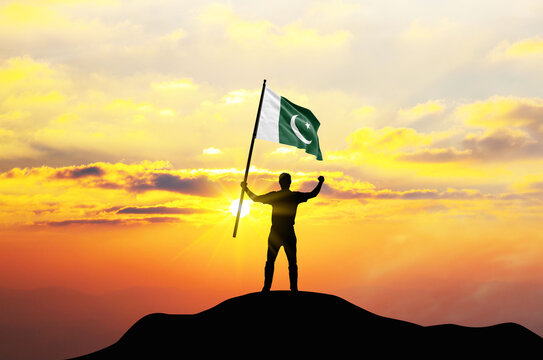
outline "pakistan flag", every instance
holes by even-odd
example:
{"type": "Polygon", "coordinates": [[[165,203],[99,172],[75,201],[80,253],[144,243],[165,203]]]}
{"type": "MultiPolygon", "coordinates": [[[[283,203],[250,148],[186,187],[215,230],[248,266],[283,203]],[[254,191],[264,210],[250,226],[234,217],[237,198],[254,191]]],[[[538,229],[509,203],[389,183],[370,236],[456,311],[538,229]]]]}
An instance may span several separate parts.
{"type": "Polygon", "coordinates": [[[265,88],[262,104],[258,128],[256,137],[262,139],[296,147],[305,150],[305,152],[316,156],[316,160],[323,160],[318,138],[317,133],[320,123],[310,110],[297,105],[285,98],[278,95],[268,88],[265,88]]]}

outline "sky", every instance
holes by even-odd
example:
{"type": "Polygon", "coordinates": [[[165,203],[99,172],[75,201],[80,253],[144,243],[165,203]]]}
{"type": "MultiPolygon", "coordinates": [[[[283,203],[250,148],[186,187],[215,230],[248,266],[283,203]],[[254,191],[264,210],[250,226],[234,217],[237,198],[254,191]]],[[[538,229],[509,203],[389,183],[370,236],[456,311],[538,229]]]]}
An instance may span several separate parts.
{"type": "MultiPolygon", "coordinates": [[[[543,22],[543,5],[539,0],[500,1],[258,1],[88,0],[0,1],[0,289],[28,289],[60,287],[95,295],[135,287],[176,288],[196,299],[190,306],[181,302],[177,312],[202,310],[227,298],[261,289],[271,208],[252,202],[250,213],[241,220],[237,238],[232,237],[234,219],[228,208],[239,195],[263,79],[273,91],[312,111],[320,121],[319,138],[324,161],[318,161],[301,150],[257,139],[248,184],[256,194],[278,189],[277,176],[286,171],[293,176],[292,190],[310,191],[321,174],[326,180],[320,196],[299,207],[296,225],[301,290],[332,293],[377,314],[425,324],[451,323],[479,326],[514,320],[543,336],[543,237],[539,228],[543,211],[543,22]]],[[[283,252],[278,257],[273,289],[288,289],[287,263],[283,252]]]]}

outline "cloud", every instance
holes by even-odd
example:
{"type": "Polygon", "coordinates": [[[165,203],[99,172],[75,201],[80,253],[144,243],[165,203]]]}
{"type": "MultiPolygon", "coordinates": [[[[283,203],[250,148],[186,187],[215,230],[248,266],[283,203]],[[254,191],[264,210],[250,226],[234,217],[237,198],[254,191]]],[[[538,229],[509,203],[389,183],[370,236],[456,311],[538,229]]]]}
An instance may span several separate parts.
{"type": "MultiPolygon", "coordinates": [[[[22,180],[38,183],[43,179],[52,180],[51,185],[60,186],[60,181],[77,180],[79,184],[66,186],[82,186],[88,192],[101,189],[116,192],[121,191],[142,194],[158,190],[174,194],[197,196],[209,199],[221,195],[221,189],[232,187],[236,188],[243,171],[235,169],[168,169],[167,163],[159,163],[125,164],[119,163],[115,164],[99,163],[79,167],[16,169],[0,174],[0,180],[17,182],[22,180]],[[53,182],[58,179],[58,184],[53,182]]],[[[355,179],[340,172],[315,172],[311,173],[292,173],[295,187],[309,192],[316,184],[317,175],[323,174],[326,180],[321,193],[329,198],[336,199],[372,198],[379,199],[414,199],[418,197],[429,198],[458,198],[460,194],[466,198],[474,196],[473,191],[466,196],[468,190],[457,190],[451,189],[444,192],[433,189],[414,189],[403,191],[388,189],[378,189],[372,183],[355,179]]],[[[198,211],[194,207],[174,206],[136,206],[124,207],[112,204],[106,212],[113,211],[120,213],[189,213],[198,211]]],[[[263,169],[251,168],[252,181],[257,185],[268,184],[277,185],[277,177],[281,171],[274,172],[263,169]]]]}
{"type": "Polygon", "coordinates": [[[115,213],[120,214],[186,214],[201,213],[207,211],[203,209],[193,208],[184,208],[164,206],[152,206],[150,207],[125,207],[119,210],[115,213]]]}
{"type": "Polygon", "coordinates": [[[468,149],[466,150],[458,150],[454,148],[450,147],[451,148],[437,148],[425,149],[419,150],[415,152],[402,154],[397,157],[400,161],[405,161],[435,163],[440,163],[460,161],[466,160],[471,158],[472,151],[468,149]]]}
{"type": "Polygon", "coordinates": [[[55,176],[58,178],[66,178],[77,179],[82,177],[93,176],[100,176],[104,174],[104,170],[97,166],[81,166],[83,167],[78,167],[66,169],[61,170],[57,172],[55,176]]]}
{"type": "Polygon", "coordinates": [[[543,155],[543,145],[522,131],[503,128],[490,131],[483,134],[467,134],[461,143],[462,149],[460,150],[453,147],[445,148],[428,148],[409,153],[405,153],[397,156],[398,160],[402,161],[428,163],[467,162],[468,161],[493,161],[502,162],[542,157],[543,155]]]}
{"type": "Polygon", "coordinates": [[[480,162],[500,162],[505,163],[520,160],[539,158],[543,156],[543,101],[538,98],[526,98],[494,96],[488,99],[465,104],[459,104],[452,112],[452,118],[462,122],[463,128],[454,138],[444,138],[428,144],[423,144],[417,149],[396,154],[396,159],[400,161],[426,163],[446,163],[475,161],[480,162]],[[446,147],[440,146],[440,142],[450,144],[446,147]]]}
{"type": "MultiPolygon", "coordinates": [[[[63,168],[42,167],[11,170],[0,174],[0,185],[4,190],[0,195],[0,225],[32,224],[53,226],[88,225],[143,224],[175,220],[152,215],[188,215],[182,220],[200,224],[216,223],[227,212],[232,198],[239,194],[239,182],[243,175],[243,169],[174,169],[166,162],[145,162],[136,164],[113,163],[99,163],[63,168]],[[144,218],[134,217],[140,215],[150,215],[144,218]]],[[[293,190],[310,191],[315,187],[317,175],[323,175],[327,179],[318,198],[327,203],[313,214],[318,217],[335,212],[338,205],[345,216],[357,216],[361,211],[369,217],[410,216],[418,211],[436,211],[442,215],[449,213],[474,214],[482,209],[503,213],[513,206],[515,215],[523,211],[532,212],[542,206],[541,191],[537,189],[540,178],[527,179],[525,186],[519,186],[512,192],[485,192],[476,188],[449,188],[445,190],[424,186],[401,189],[375,184],[352,177],[341,172],[291,172],[293,179],[293,190]]],[[[251,168],[251,189],[258,194],[278,189],[277,178],[280,172],[257,168],[251,168]]],[[[255,216],[263,216],[257,211],[255,216]]]]}
{"type": "Polygon", "coordinates": [[[174,217],[147,217],[149,218],[145,218],[117,219],[73,219],[69,220],[55,221],[39,222],[33,225],[44,226],[42,225],[56,227],[92,225],[104,225],[108,226],[127,225],[145,224],[156,223],[160,223],[179,222],[181,219],[174,217]]]}
{"type": "Polygon", "coordinates": [[[182,39],[186,38],[187,34],[187,33],[184,29],[180,28],[175,30],[160,37],[161,40],[169,42],[173,44],[175,44],[181,40],[182,39]]]}
{"type": "Polygon", "coordinates": [[[213,182],[206,177],[201,176],[194,178],[184,178],[180,176],[166,173],[161,173],[159,174],[152,174],[145,178],[133,178],[131,183],[127,188],[127,190],[137,192],[142,192],[154,190],[160,190],[200,196],[213,196],[219,194],[218,186],[213,184],[213,182]]]}
{"type": "Polygon", "coordinates": [[[408,124],[425,118],[429,116],[434,115],[440,114],[444,112],[445,108],[443,101],[437,100],[430,100],[424,103],[418,104],[413,107],[405,109],[400,109],[398,112],[398,117],[400,122],[408,124]]]}
{"type": "Polygon", "coordinates": [[[477,135],[469,134],[463,141],[464,146],[470,150],[472,157],[481,160],[498,160],[502,161],[507,159],[522,158],[526,158],[534,156],[539,157],[543,156],[542,145],[523,131],[517,130],[516,131],[503,128],[481,135],[477,135]]]}
{"type": "Polygon", "coordinates": [[[251,99],[255,99],[259,98],[260,92],[256,91],[250,91],[243,89],[237,89],[239,90],[234,90],[227,93],[223,98],[223,102],[227,105],[241,104],[251,99]]]}
{"type": "Polygon", "coordinates": [[[294,22],[280,27],[267,19],[260,19],[246,20],[234,13],[230,6],[219,4],[210,4],[199,14],[199,20],[208,27],[213,27],[223,33],[229,41],[233,41],[243,50],[260,48],[269,51],[279,52],[284,55],[291,54],[314,54],[337,50],[348,44],[352,36],[347,30],[337,30],[330,33],[322,34],[317,30],[303,26],[301,22],[294,22]]]}
{"type": "MultiPolygon", "coordinates": [[[[135,164],[111,163],[95,163],[86,165],[54,168],[45,166],[32,168],[16,168],[0,174],[0,186],[3,190],[0,194],[0,224],[22,224],[44,222],[56,222],[81,220],[93,220],[108,222],[113,219],[101,220],[105,214],[126,208],[119,216],[129,214],[189,214],[206,213],[211,209],[217,209],[217,199],[221,199],[229,193],[223,189],[230,187],[229,176],[224,180],[222,174],[191,169],[187,170],[174,170],[167,162],[144,162],[135,164]],[[161,204],[156,209],[148,204],[161,204]],[[126,204],[134,204],[127,208],[126,204]]],[[[214,216],[207,214],[190,220],[203,223],[214,216]]]]}
{"type": "Polygon", "coordinates": [[[61,92],[70,85],[70,81],[69,77],[62,73],[58,67],[52,66],[46,62],[42,61],[37,61],[27,56],[18,56],[5,59],[0,63],[0,78],[2,86],[0,86],[0,93],[4,98],[13,97],[18,94],[30,92],[32,94],[49,93],[56,90],[61,92]]]}
{"type": "Polygon", "coordinates": [[[539,181],[537,181],[530,184],[530,188],[534,190],[543,191],[543,180],[539,181]]]}
{"type": "Polygon", "coordinates": [[[271,151],[271,155],[288,155],[292,156],[293,155],[297,152],[295,148],[291,147],[286,147],[280,146],[272,152],[271,151]]]}
{"type": "MultiPolygon", "coordinates": [[[[326,183],[322,185],[321,194],[331,199],[361,199],[365,198],[365,193],[361,193],[354,190],[348,189],[339,189],[332,186],[326,183]]],[[[305,187],[306,191],[310,191],[309,186],[314,186],[314,184],[309,185],[305,187]]]]}
{"type": "Polygon", "coordinates": [[[3,170],[14,164],[18,166],[31,166],[44,161],[52,165],[59,165],[92,162],[98,160],[113,161],[122,158],[133,161],[167,157],[172,153],[184,153],[184,160],[200,161],[201,149],[193,147],[204,139],[214,138],[221,145],[233,141],[228,137],[216,136],[236,127],[224,120],[230,116],[239,118],[240,109],[223,109],[226,105],[221,98],[228,92],[216,93],[207,86],[201,86],[191,81],[163,76],[142,75],[121,80],[114,77],[104,77],[96,74],[80,73],[72,68],[51,64],[26,57],[8,59],[0,62],[0,94],[3,99],[0,103],[0,158],[3,170]],[[222,123],[214,123],[219,116],[222,123]],[[183,97],[179,98],[179,91],[183,92],[183,97]]]}
{"type": "Polygon", "coordinates": [[[373,129],[368,127],[364,127],[353,132],[348,139],[350,143],[349,150],[376,152],[389,152],[411,147],[419,147],[423,145],[429,145],[432,141],[432,136],[417,132],[415,129],[402,127],[402,128],[385,127],[380,129],[373,129]]]}
{"type": "Polygon", "coordinates": [[[217,155],[222,153],[223,152],[219,149],[212,147],[204,149],[203,148],[202,153],[205,155],[217,155]]]}
{"type": "Polygon", "coordinates": [[[490,51],[488,58],[493,61],[500,61],[520,59],[533,59],[537,60],[543,58],[543,38],[539,36],[534,36],[534,37],[522,39],[515,42],[503,41],[490,51]]]}
{"type": "Polygon", "coordinates": [[[228,177],[227,182],[238,172],[234,170],[204,169],[185,169],[177,170],[173,169],[170,163],[162,161],[152,162],[145,161],[137,164],[111,163],[95,163],[86,165],[55,168],[49,167],[14,169],[0,174],[0,178],[9,179],[13,181],[26,181],[39,182],[45,180],[50,180],[52,185],[61,185],[59,181],[76,180],[83,186],[88,189],[94,188],[99,189],[109,189],[140,193],[155,190],[167,191],[177,193],[204,196],[213,196],[219,193],[218,181],[224,181],[223,177],[228,177]]]}
{"type": "Polygon", "coordinates": [[[387,190],[380,190],[364,194],[367,198],[384,199],[416,200],[448,200],[455,199],[472,200],[484,198],[480,191],[472,189],[448,189],[445,191],[439,191],[435,189],[416,189],[401,191],[390,190],[386,189],[387,190]]]}
{"type": "Polygon", "coordinates": [[[524,193],[543,192],[543,174],[539,171],[525,176],[521,179],[514,183],[511,187],[517,192],[524,193]]]}
{"type": "Polygon", "coordinates": [[[488,128],[500,128],[506,126],[518,128],[526,128],[534,131],[543,133],[543,99],[536,97],[530,98],[494,96],[487,99],[458,106],[456,110],[456,116],[467,125],[472,126],[478,126],[488,128]]]}
{"type": "MultiPolygon", "coordinates": [[[[339,164],[345,163],[356,164],[366,167],[370,167],[380,172],[384,170],[397,172],[397,171],[407,167],[410,161],[427,156],[427,149],[436,146],[439,142],[451,136],[451,131],[425,133],[409,127],[396,127],[388,126],[383,128],[377,129],[366,127],[360,128],[356,130],[347,137],[349,144],[346,150],[332,151],[328,153],[327,159],[335,162],[339,164]]],[[[430,156],[436,155],[431,151],[430,156]]]]}
{"type": "MultiPolygon", "coordinates": [[[[322,187],[321,194],[327,198],[336,200],[351,199],[366,200],[370,199],[379,200],[476,200],[492,196],[488,194],[482,194],[481,191],[474,189],[456,189],[450,188],[444,191],[440,191],[436,189],[412,189],[403,191],[390,189],[377,189],[372,183],[355,182],[347,180],[339,181],[333,178],[331,182],[326,181],[322,187]]],[[[312,182],[303,182],[301,188],[305,191],[310,191],[316,184],[312,182]]]]}
{"type": "MultiPolygon", "coordinates": [[[[0,41],[6,56],[15,56],[23,54],[40,54],[46,57],[69,58],[75,55],[85,55],[92,57],[94,53],[104,52],[109,42],[116,42],[123,39],[126,44],[131,43],[128,36],[142,35],[140,27],[134,25],[127,21],[112,25],[107,24],[97,17],[85,19],[84,16],[78,15],[77,1],[53,4],[35,1],[37,2],[13,3],[0,7],[0,32],[4,35],[0,41]],[[58,46],[65,47],[63,53],[58,53],[58,46]]],[[[88,10],[99,8],[103,9],[104,1],[101,5],[87,0],[83,6],[88,10]]]]}

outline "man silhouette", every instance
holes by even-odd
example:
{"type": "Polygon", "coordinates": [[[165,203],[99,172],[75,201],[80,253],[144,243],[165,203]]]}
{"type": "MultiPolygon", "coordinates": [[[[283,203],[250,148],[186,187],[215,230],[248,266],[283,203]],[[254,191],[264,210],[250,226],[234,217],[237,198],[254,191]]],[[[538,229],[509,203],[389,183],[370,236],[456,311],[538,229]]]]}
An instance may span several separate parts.
{"type": "Polygon", "coordinates": [[[324,177],[319,175],[318,179],[319,183],[311,192],[303,193],[305,192],[290,191],[291,177],[289,173],[282,173],[279,177],[280,191],[273,191],[264,195],[255,195],[247,186],[246,182],[241,182],[241,187],[253,201],[272,205],[272,224],[268,240],[267,260],[265,267],[265,280],[262,292],[270,292],[274,270],[274,264],[280,247],[283,246],[288,260],[290,287],[291,291],[297,291],[298,271],[296,253],[296,236],[294,230],[295,217],[298,205],[303,202],[318,195],[324,181],[324,177]]]}

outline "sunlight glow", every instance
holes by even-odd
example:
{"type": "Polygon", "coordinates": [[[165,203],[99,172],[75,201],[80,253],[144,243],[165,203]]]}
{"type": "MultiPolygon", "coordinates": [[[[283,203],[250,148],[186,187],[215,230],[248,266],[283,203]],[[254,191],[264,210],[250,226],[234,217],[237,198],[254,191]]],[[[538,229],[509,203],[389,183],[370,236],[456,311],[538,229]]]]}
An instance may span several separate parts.
{"type": "MultiPolygon", "coordinates": [[[[248,200],[243,200],[243,202],[241,208],[240,217],[244,217],[249,214],[250,210],[250,201],[248,200]]],[[[237,199],[232,201],[229,209],[233,216],[237,216],[237,215],[239,200],[238,201],[237,199]]]]}

